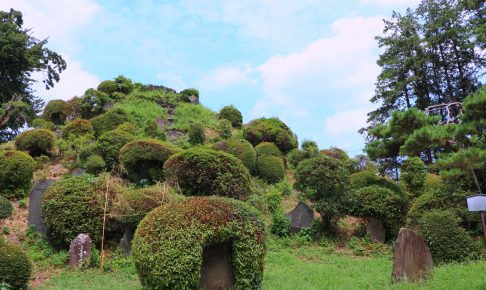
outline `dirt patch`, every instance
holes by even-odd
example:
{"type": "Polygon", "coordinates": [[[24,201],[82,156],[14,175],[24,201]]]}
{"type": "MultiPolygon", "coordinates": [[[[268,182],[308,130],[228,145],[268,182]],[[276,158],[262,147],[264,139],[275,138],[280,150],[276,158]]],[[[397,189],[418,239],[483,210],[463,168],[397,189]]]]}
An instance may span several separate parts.
{"type": "Polygon", "coordinates": [[[10,233],[4,236],[7,240],[15,244],[20,244],[24,239],[28,221],[28,207],[19,207],[19,202],[13,202],[14,210],[13,215],[9,218],[0,221],[0,229],[4,229],[5,227],[9,228],[10,233]]]}

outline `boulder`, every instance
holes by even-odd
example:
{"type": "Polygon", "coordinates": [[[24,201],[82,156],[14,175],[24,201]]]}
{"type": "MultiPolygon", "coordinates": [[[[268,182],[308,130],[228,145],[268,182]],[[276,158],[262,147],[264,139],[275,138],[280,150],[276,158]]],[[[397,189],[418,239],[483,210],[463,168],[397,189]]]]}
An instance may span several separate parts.
{"type": "Polygon", "coordinates": [[[385,243],[386,239],[386,231],[385,227],[383,223],[380,219],[372,218],[368,218],[368,221],[366,231],[372,242],[377,243],[385,243]]]}
{"type": "Polygon", "coordinates": [[[199,97],[195,95],[192,95],[188,97],[190,103],[195,104],[199,104],[199,97]]]}
{"type": "Polygon", "coordinates": [[[314,212],[306,203],[299,201],[296,207],[285,215],[290,219],[291,223],[291,233],[295,233],[307,228],[311,228],[314,218],[314,212]]]}
{"type": "Polygon", "coordinates": [[[431,252],[425,243],[424,238],[411,229],[405,228],[401,228],[398,235],[396,242],[393,260],[392,278],[393,282],[400,282],[398,281],[410,282],[419,281],[426,278],[432,273],[433,267],[433,262],[431,252]]]}
{"type": "Polygon", "coordinates": [[[69,250],[69,265],[72,267],[79,267],[86,266],[90,262],[91,254],[91,246],[92,242],[90,237],[86,234],[79,234],[76,238],[72,240],[69,250]]]}
{"type": "Polygon", "coordinates": [[[47,228],[43,221],[41,210],[41,206],[42,196],[49,186],[56,181],[53,179],[45,179],[37,182],[33,187],[31,192],[29,196],[28,221],[28,226],[33,226],[35,230],[45,236],[46,236],[47,232],[47,228]]]}
{"type": "Polygon", "coordinates": [[[120,245],[119,243],[120,248],[125,255],[128,256],[131,254],[131,244],[134,237],[135,230],[131,228],[127,228],[124,233],[120,241],[120,245]]]}
{"type": "Polygon", "coordinates": [[[75,168],[71,173],[72,176],[80,176],[84,174],[86,174],[86,170],[82,168],[75,168]]]}
{"type": "Polygon", "coordinates": [[[233,268],[231,262],[231,246],[228,244],[219,244],[215,245],[209,246],[204,249],[200,283],[199,288],[201,290],[229,290],[234,288],[234,277],[233,268]]]}

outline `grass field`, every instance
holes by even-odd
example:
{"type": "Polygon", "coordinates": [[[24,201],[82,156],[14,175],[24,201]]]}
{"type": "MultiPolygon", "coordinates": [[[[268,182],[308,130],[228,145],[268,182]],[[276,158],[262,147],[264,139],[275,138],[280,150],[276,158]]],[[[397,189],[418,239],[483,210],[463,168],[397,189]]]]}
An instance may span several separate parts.
{"type": "MultiPolygon", "coordinates": [[[[418,284],[391,284],[391,271],[392,261],[389,255],[377,257],[353,257],[346,254],[337,253],[332,249],[326,247],[307,245],[293,248],[280,246],[271,242],[266,259],[263,287],[264,290],[286,290],[357,289],[462,289],[475,290],[486,289],[486,263],[482,261],[472,262],[468,264],[452,264],[435,267],[433,278],[418,284]]],[[[82,271],[64,271],[43,285],[41,289],[141,289],[134,266],[126,258],[125,261],[108,272],[94,269],[82,271]]]]}

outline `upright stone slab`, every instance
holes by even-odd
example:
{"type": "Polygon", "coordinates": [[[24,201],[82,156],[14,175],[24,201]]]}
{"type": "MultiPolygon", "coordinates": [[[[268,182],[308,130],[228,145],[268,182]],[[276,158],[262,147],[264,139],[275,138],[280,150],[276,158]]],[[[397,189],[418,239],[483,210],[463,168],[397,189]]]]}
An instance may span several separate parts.
{"type": "Polygon", "coordinates": [[[91,255],[91,246],[92,242],[90,237],[86,234],[79,234],[76,238],[72,240],[69,250],[69,265],[73,267],[82,267],[85,263],[89,263],[91,255]]]}
{"type": "Polygon", "coordinates": [[[135,230],[132,228],[127,228],[124,233],[120,241],[120,245],[119,243],[120,248],[125,255],[128,256],[131,254],[131,244],[134,237],[135,230]]]}
{"type": "Polygon", "coordinates": [[[56,181],[53,179],[45,179],[37,182],[33,187],[31,192],[29,196],[29,204],[28,225],[33,226],[35,230],[45,236],[47,233],[47,228],[43,221],[41,213],[41,206],[42,196],[49,186],[56,181]]]}
{"type": "Polygon", "coordinates": [[[412,282],[421,280],[427,277],[427,275],[431,274],[433,269],[433,262],[431,252],[425,243],[424,238],[411,229],[401,228],[398,236],[396,242],[393,261],[392,280],[395,282],[401,281],[408,282],[412,282]]]}
{"type": "Polygon", "coordinates": [[[199,288],[201,290],[228,290],[233,289],[235,280],[231,260],[231,248],[229,244],[218,244],[207,247],[204,249],[200,283],[199,288]]]}
{"type": "Polygon", "coordinates": [[[299,201],[296,207],[285,215],[290,219],[291,223],[291,233],[295,233],[307,228],[311,228],[314,218],[314,212],[306,203],[299,201]]]}
{"type": "Polygon", "coordinates": [[[194,95],[192,95],[188,97],[190,103],[195,104],[199,104],[199,97],[194,95]]]}
{"type": "Polygon", "coordinates": [[[386,239],[386,230],[383,223],[380,219],[372,218],[368,218],[368,221],[366,231],[372,242],[377,243],[384,243],[386,239]]]}

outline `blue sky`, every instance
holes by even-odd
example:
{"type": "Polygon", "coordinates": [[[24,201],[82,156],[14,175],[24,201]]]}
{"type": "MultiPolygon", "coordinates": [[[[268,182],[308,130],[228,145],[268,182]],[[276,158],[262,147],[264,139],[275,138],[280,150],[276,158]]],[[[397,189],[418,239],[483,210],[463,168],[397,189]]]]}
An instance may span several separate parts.
{"type": "Polygon", "coordinates": [[[36,85],[37,93],[45,99],[67,99],[83,93],[88,87],[96,87],[99,82],[122,74],[138,82],[164,85],[179,90],[191,87],[199,89],[202,104],[216,111],[227,104],[234,104],[243,112],[245,122],[258,117],[278,117],[285,121],[298,136],[300,141],[307,139],[316,141],[322,149],[332,146],[343,148],[351,155],[359,154],[364,145],[363,137],[356,132],[365,125],[366,114],[376,106],[367,101],[373,96],[374,85],[379,69],[375,63],[379,53],[374,36],[381,34],[383,28],[382,19],[390,16],[393,10],[400,11],[417,5],[418,0],[290,1],[285,0],[157,1],[143,0],[135,1],[96,0],[0,0],[0,10],[13,8],[24,12],[25,26],[33,29],[34,36],[41,38],[49,37],[49,47],[63,55],[68,63],[68,68],[61,76],[61,81],[53,90],[47,91],[36,85]]]}

